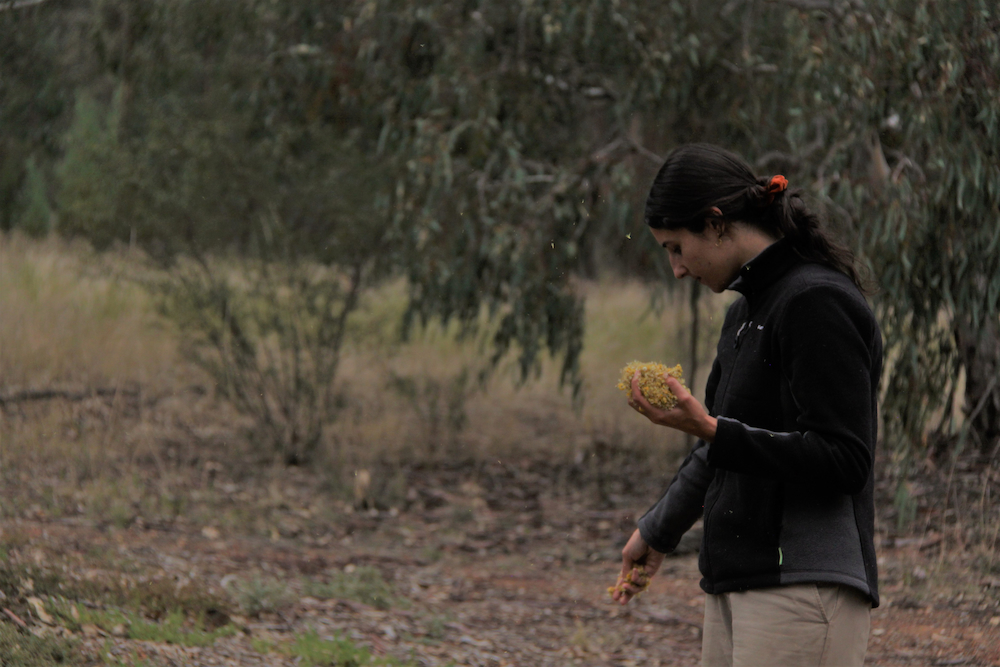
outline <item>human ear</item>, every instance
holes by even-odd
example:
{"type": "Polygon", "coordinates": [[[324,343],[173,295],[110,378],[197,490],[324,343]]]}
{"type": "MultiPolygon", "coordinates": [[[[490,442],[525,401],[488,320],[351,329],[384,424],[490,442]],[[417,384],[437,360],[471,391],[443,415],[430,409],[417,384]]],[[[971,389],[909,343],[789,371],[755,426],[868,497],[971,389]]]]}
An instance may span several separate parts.
{"type": "Polygon", "coordinates": [[[721,237],[726,231],[726,223],[723,218],[721,210],[716,206],[714,206],[709,209],[709,216],[705,219],[706,226],[711,228],[713,232],[714,232],[721,237]]]}

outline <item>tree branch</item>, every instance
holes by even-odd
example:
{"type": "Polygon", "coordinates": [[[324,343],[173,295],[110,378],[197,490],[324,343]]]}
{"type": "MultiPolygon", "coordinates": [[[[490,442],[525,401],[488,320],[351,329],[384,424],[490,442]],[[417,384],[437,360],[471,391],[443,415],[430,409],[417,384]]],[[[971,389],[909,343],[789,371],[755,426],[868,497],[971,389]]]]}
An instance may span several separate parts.
{"type": "Polygon", "coordinates": [[[72,401],[81,401],[95,396],[106,397],[112,397],[118,395],[133,397],[139,395],[139,390],[135,388],[97,388],[79,391],[49,388],[51,389],[24,390],[0,396],[0,406],[15,403],[60,398],[72,401]]]}
{"type": "Polygon", "coordinates": [[[764,168],[773,162],[783,162],[795,166],[801,165],[801,159],[799,156],[776,150],[772,150],[761,155],[755,162],[755,166],[759,168],[764,168]]]}
{"type": "Polygon", "coordinates": [[[658,166],[662,165],[665,159],[641,145],[629,139],[628,141],[633,151],[652,161],[658,166]]]}
{"type": "Polygon", "coordinates": [[[755,162],[755,166],[759,168],[767,167],[771,162],[786,162],[792,166],[799,166],[805,161],[815,152],[823,147],[824,143],[826,124],[825,118],[820,116],[815,118],[813,123],[816,131],[816,137],[813,142],[807,145],[798,154],[791,154],[776,150],[767,152],[760,156],[755,162]]]}
{"type": "Polygon", "coordinates": [[[725,58],[721,58],[720,62],[725,69],[735,74],[752,73],[760,73],[773,74],[779,72],[779,68],[776,64],[770,63],[760,63],[752,65],[740,66],[725,58]]]}
{"type": "Polygon", "coordinates": [[[925,183],[927,179],[925,173],[916,162],[900,151],[892,149],[884,149],[887,155],[896,159],[897,163],[892,172],[891,179],[893,183],[897,183],[904,168],[909,168],[915,172],[919,179],[920,183],[925,183]]]}
{"type": "Polygon", "coordinates": [[[850,3],[842,3],[835,0],[766,0],[770,4],[783,4],[804,11],[823,11],[831,14],[838,18],[843,18],[844,14],[844,9],[843,4],[850,6],[850,3]]]}
{"type": "Polygon", "coordinates": [[[41,4],[48,1],[46,0],[10,0],[7,2],[0,2],[0,11],[13,10],[21,9],[41,4]]]}
{"type": "Polygon", "coordinates": [[[659,167],[663,162],[663,158],[629,138],[627,137],[621,137],[614,140],[591,154],[586,161],[590,164],[594,164],[611,161],[616,152],[624,149],[630,153],[637,153],[657,164],[659,167]]]}
{"type": "Polygon", "coordinates": [[[973,421],[977,418],[987,403],[988,399],[992,398],[992,393],[1000,377],[994,376],[991,380],[988,386],[980,400],[968,417],[966,423],[971,425],[973,421]]]}

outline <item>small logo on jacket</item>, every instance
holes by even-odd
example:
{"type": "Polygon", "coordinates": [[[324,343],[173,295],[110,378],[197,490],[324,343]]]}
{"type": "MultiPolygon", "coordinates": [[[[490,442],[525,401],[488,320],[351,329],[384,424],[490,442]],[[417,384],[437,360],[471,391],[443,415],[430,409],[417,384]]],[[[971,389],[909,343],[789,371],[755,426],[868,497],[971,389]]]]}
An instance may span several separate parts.
{"type": "MultiPolygon", "coordinates": [[[[738,349],[742,339],[746,332],[752,329],[755,323],[752,321],[747,321],[742,324],[736,334],[733,348],[738,349]]],[[[764,324],[758,324],[755,328],[759,331],[764,329],[764,324]]]]}

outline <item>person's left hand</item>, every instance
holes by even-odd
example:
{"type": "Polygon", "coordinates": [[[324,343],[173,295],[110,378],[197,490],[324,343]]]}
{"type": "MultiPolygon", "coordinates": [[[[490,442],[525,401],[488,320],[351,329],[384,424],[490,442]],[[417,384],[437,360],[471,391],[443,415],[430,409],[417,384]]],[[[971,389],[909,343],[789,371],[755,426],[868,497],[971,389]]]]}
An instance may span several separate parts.
{"type": "Polygon", "coordinates": [[[652,549],[642,537],[639,530],[635,530],[622,551],[623,564],[612,596],[615,601],[622,605],[626,604],[648,586],[648,582],[658,571],[664,559],[665,554],[652,549]],[[629,582],[627,578],[634,568],[640,568],[645,582],[641,587],[629,582]]]}
{"type": "Polygon", "coordinates": [[[663,375],[668,388],[677,398],[677,405],[668,411],[652,406],[643,396],[639,387],[639,371],[633,375],[631,383],[631,394],[628,401],[630,406],[656,424],[673,428],[692,435],[710,443],[715,439],[717,420],[708,414],[705,409],[684,386],[679,380],[667,374],[663,375]]]}

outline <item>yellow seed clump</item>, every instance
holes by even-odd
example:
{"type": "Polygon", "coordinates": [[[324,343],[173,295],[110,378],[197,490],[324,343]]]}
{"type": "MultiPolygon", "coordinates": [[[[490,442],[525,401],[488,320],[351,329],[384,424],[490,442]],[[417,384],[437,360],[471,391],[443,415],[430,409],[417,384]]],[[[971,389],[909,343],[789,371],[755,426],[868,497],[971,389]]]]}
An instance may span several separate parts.
{"type": "Polygon", "coordinates": [[[618,579],[615,585],[607,588],[608,593],[613,597],[616,592],[624,592],[624,585],[629,584],[638,589],[634,596],[637,596],[648,588],[650,583],[650,578],[646,576],[645,570],[637,566],[631,569],[627,574],[623,576],[619,574],[618,579]]]}
{"type": "Polygon", "coordinates": [[[682,369],[680,364],[670,368],[661,363],[632,361],[622,369],[617,388],[630,396],[632,378],[637,370],[639,371],[639,385],[641,393],[653,406],[664,409],[672,409],[677,403],[677,399],[667,387],[666,382],[662,376],[666,374],[676,378],[683,384],[682,369]]]}

